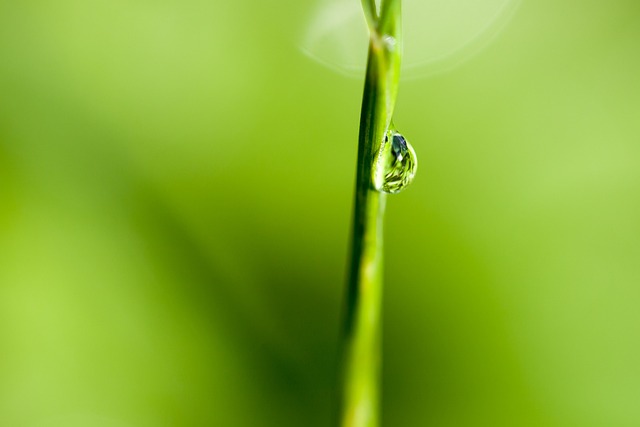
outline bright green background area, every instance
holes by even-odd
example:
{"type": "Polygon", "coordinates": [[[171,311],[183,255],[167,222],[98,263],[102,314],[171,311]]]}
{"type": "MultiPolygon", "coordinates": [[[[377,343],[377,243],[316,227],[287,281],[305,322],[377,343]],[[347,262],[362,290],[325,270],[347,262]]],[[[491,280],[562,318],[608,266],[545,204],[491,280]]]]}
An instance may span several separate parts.
{"type": "MultiPolygon", "coordinates": [[[[362,82],[328,71],[301,54],[295,43],[313,2],[58,0],[0,2],[0,425],[9,427],[330,426],[333,380],[352,203],[358,121],[362,82]]],[[[395,122],[415,146],[421,164],[415,183],[405,193],[388,198],[383,420],[385,426],[447,426],[634,427],[640,425],[640,14],[637,0],[589,1],[525,1],[504,32],[485,51],[451,72],[401,83],[395,122]]]]}

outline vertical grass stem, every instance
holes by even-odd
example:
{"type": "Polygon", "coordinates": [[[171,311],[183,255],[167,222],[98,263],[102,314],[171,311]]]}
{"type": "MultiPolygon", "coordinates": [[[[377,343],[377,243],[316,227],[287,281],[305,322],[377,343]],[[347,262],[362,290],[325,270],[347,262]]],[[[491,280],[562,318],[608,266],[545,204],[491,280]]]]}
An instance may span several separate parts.
{"type": "Polygon", "coordinates": [[[340,409],[340,427],[378,427],[379,421],[380,393],[383,248],[383,224],[386,195],[374,189],[372,183],[372,171],[376,155],[391,123],[397,92],[402,48],[400,10],[400,0],[383,0],[380,7],[380,15],[376,15],[373,0],[363,0],[363,8],[368,21],[376,21],[370,26],[370,43],[361,114],[359,138],[350,270],[347,289],[346,317],[342,348],[342,367],[340,409]]]}

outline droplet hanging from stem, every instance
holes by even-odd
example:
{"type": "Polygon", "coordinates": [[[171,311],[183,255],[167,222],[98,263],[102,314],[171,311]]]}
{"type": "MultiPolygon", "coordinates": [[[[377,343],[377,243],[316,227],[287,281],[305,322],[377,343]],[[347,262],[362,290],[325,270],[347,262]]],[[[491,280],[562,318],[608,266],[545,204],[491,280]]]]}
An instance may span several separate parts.
{"type": "Polygon", "coordinates": [[[414,179],[417,168],[417,158],[414,149],[402,134],[391,128],[387,132],[375,160],[372,171],[374,188],[379,191],[392,194],[397,193],[405,189],[414,179]]]}

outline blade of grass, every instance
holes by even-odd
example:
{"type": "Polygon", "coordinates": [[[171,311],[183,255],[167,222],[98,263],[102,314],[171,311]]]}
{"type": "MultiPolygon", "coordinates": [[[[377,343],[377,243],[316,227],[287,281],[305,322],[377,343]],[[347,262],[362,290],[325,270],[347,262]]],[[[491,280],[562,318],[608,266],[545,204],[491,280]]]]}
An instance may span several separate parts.
{"type": "Polygon", "coordinates": [[[378,19],[376,8],[375,0],[362,0],[362,4],[364,13],[369,29],[372,33],[376,28],[376,23],[378,19]]]}
{"type": "MultiPolygon", "coordinates": [[[[372,170],[376,154],[391,123],[398,88],[401,54],[400,0],[382,0],[380,16],[370,28],[370,43],[360,123],[350,270],[347,291],[346,317],[343,341],[343,360],[340,405],[340,427],[375,427],[379,425],[380,375],[381,363],[381,337],[383,245],[383,222],[386,194],[376,191],[372,185],[372,170]]],[[[375,1],[362,0],[365,15],[375,11],[375,1]]]]}

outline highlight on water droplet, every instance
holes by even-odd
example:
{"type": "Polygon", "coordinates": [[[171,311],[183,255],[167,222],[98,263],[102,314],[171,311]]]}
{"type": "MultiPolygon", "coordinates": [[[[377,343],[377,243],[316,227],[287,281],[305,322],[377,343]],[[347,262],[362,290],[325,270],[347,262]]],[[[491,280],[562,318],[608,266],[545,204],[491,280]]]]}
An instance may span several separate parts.
{"type": "MultiPolygon", "coordinates": [[[[402,78],[418,78],[452,69],[468,60],[483,50],[500,34],[515,13],[522,0],[403,0],[403,69],[402,78]]],[[[316,0],[317,6],[312,12],[311,18],[302,30],[299,47],[307,56],[329,68],[351,77],[361,77],[366,65],[368,30],[360,2],[356,0],[316,0]]]]}
{"type": "Polygon", "coordinates": [[[375,158],[373,172],[372,170],[374,188],[379,191],[392,194],[398,193],[407,187],[414,179],[417,168],[417,158],[414,149],[404,136],[395,130],[391,129],[387,133],[379,151],[375,158]]]}

